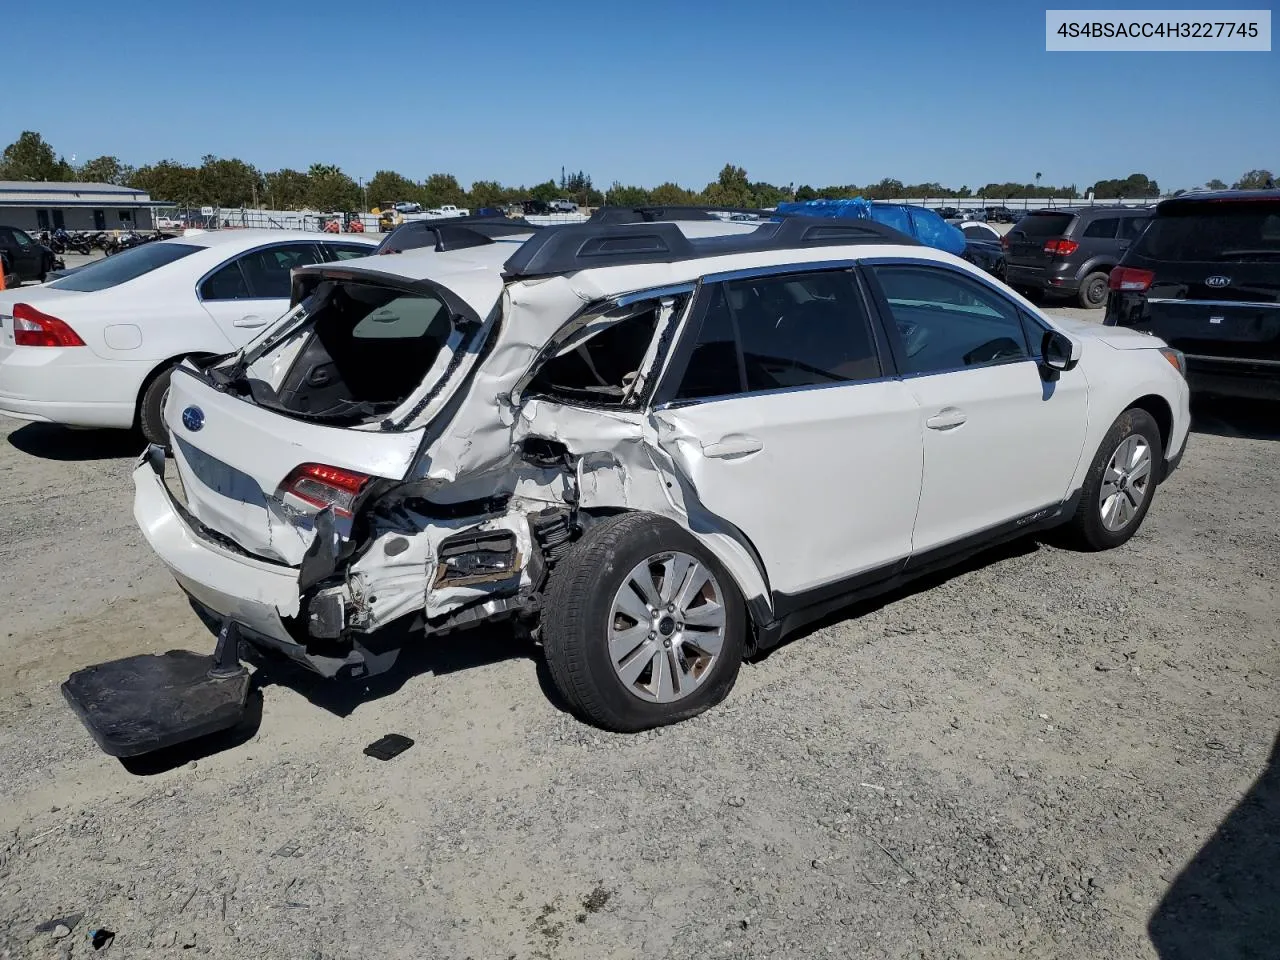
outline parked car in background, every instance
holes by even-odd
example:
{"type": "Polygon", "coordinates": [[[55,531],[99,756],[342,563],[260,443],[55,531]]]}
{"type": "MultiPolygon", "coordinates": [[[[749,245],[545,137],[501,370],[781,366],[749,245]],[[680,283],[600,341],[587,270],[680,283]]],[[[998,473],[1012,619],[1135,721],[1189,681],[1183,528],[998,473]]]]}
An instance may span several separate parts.
{"type": "Polygon", "coordinates": [[[953,223],[964,235],[966,245],[963,257],[999,279],[1004,280],[1006,272],[1006,260],[1004,250],[1000,242],[1001,236],[997,230],[986,223],[975,221],[961,221],[953,223]]]}
{"type": "Polygon", "coordinates": [[[233,230],[147,243],[86,265],[41,287],[0,292],[0,412],[16,418],[92,427],[128,428],[137,425],[152,442],[167,442],[160,411],[172,369],[187,356],[218,356],[240,347],[288,309],[291,270],[296,267],[371,254],[377,242],[374,237],[350,236],[337,237],[289,231],[233,230]]]}
{"type": "Polygon", "coordinates": [[[1018,221],[1002,238],[1007,264],[1007,282],[1016,289],[1075,297],[1081,307],[1101,308],[1107,300],[1109,274],[1144,227],[1151,213],[1143,208],[1099,207],[1043,209],[1032,211],[1018,221]]]}
{"type": "Polygon", "coordinates": [[[1143,233],[1111,272],[1105,325],[1134,328],[1160,337],[1185,353],[1191,390],[1201,394],[1280,400],[1280,190],[1190,193],[1161,202],[1143,233]]]}
{"type": "Polygon", "coordinates": [[[6,253],[10,261],[11,272],[22,281],[32,281],[43,284],[47,274],[55,268],[55,255],[52,249],[38,242],[25,231],[14,227],[0,225],[0,249],[6,253]]]}
{"type": "MultiPolygon", "coordinates": [[[[484,621],[517,620],[539,638],[551,681],[574,713],[609,730],[634,731],[687,719],[725,699],[745,658],[846,603],[889,589],[999,542],[1062,523],[1085,549],[1116,548],[1137,531],[1161,483],[1180,459],[1189,423],[1186,383],[1155,337],[1048,317],[962,260],[866,219],[790,218],[745,224],[701,218],[695,221],[575,224],[537,231],[517,248],[478,234],[453,248],[301,268],[295,277],[297,308],[241,353],[211,362],[186,362],[174,373],[164,415],[174,438],[171,457],[153,445],[135,471],[135,515],[148,542],[192,598],[223,621],[225,667],[234,673],[238,638],[330,677],[381,673],[395,658],[365,642],[372,632],[396,621],[435,636],[484,621]]],[[[209,732],[194,704],[189,722],[209,732]]]]}
{"type": "Polygon", "coordinates": [[[1012,210],[1006,206],[989,206],[985,208],[985,218],[988,222],[1005,223],[1015,223],[1019,216],[1012,210]]]}
{"type": "Polygon", "coordinates": [[[426,217],[431,218],[453,218],[469,216],[469,210],[450,204],[446,204],[437,207],[431,208],[425,211],[426,217]]]}
{"type": "Polygon", "coordinates": [[[548,202],[534,199],[528,199],[514,204],[511,209],[512,214],[529,216],[530,215],[548,215],[553,212],[548,202]]]}
{"type": "Polygon", "coordinates": [[[554,213],[577,213],[579,208],[577,203],[568,199],[559,199],[549,202],[549,210],[554,213]]]}
{"type": "Polygon", "coordinates": [[[21,284],[21,280],[14,270],[13,265],[8,253],[5,249],[0,249],[0,277],[3,277],[5,288],[15,287],[21,284]]]}

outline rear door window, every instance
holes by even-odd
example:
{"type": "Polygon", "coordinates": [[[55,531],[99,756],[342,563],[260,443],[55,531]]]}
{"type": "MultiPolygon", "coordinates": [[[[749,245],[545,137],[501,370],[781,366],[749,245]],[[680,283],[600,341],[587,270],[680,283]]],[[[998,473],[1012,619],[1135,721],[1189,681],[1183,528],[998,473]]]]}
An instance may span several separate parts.
{"type": "Polygon", "coordinates": [[[1132,241],[1140,235],[1149,218],[1147,217],[1127,217],[1121,219],[1118,234],[1119,239],[1132,241]]]}
{"type": "Polygon", "coordinates": [[[253,299],[288,299],[290,295],[290,271],[297,267],[325,262],[318,243],[294,243],[275,246],[249,252],[240,257],[238,261],[253,299]]]}
{"type": "Polygon", "coordinates": [[[161,241],[144,244],[83,266],[67,277],[53,281],[47,285],[52,288],[82,292],[93,292],[118,286],[195,253],[204,248],[198,246],[168,241],[161,241]]]}
{"type": "Polygon", "coordinates": [[[1119,218],[1099,218],[1088,224],[1083,233],[1083,237],[1091,239],[1115,239],[1119,222],[1119,218]]]}
{"type": "Polygon", "coordinates": [[[710,301],[674,399],[683,400],[793,388],[848,383],[878,378],[882,372],[878,352],[860,294],[850,273],[835,271],[744,279],[722,284],[710,292],[710,301]]]}

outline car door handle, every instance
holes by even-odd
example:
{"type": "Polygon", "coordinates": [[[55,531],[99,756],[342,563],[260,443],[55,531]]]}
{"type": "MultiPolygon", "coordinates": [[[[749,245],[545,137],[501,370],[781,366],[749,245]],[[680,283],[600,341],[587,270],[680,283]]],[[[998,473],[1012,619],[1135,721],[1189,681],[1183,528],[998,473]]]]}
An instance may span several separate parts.
{"type": "Polygon", "coordinates": [[[259,315],[245,315],[233,321],[233,326],[245,328],[252,328],[264,326],[268,321],[263,317],[259,315]]]}
{"type": "Polygon", "coordinates": [[[930,429],[939,430],[948,430],[956,428],[962,425],[968,420],[963,411],[953,407],[947,407],[926,420],[926,424],[930,429]]]}
{"type": "Polygon", "coordinates": [[[702,452],[705,457],[723,459],[749,455],[763,449],[763,443],[758,439],[749,435],[735,434],[722,437],[718,442],[702,445],[702,452]]]}

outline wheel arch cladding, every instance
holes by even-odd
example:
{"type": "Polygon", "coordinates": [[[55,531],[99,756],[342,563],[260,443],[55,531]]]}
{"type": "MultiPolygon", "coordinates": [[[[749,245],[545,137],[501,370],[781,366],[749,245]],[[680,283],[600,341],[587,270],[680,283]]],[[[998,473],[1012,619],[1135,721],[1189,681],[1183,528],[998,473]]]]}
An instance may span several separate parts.
{"type": "Polygon", "coordinates": [[[1162,396],[1155,394],[1148,394],[1134,401],[1127,409],[1141,409],[1150,414],[1155,421],[1160,433],[1162,448],[1162,457],[1168,454],[1173,428],[1173,411],[1167,400],[1162,396]]]}
{"type": "Polygon", "coordinates": [[[713,555],[733,581],[744,601],[749,622],[756,628],[764,626],[772,620],[772,596],[765,572],[753,545],[737,527],[730,533],[705,523],[694,524],[685,522],[683,518],[631,508],[594,506],[581,511],[595,522],[630,514],[648,514],[661,517],[676,524],[713,555]],[[736,533],[746,541],[746,546],[732,534],[736,533]]]}

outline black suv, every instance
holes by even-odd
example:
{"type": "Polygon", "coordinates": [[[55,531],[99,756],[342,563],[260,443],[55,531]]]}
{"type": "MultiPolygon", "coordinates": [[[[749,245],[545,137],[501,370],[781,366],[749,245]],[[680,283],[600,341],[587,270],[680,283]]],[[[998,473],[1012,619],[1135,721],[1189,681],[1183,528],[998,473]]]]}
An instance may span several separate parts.
{"type": "Polygon", "coordinates": [[[14,227],[0,226],[0,247],[7,256],[12,273],[24,281],[44,282],[47,273],[55,268],[55,255],[51,249],[37,242],[23,230],[14,227]]]}
{"type": "Polygon", "coordinates": [[[1154,334],[1185,354],[1190,386],[1198,393],[1264,399],[1280,399],[1280,190],[1208,192],[1177,197],[1160,203],[1147,229],[1112,272],[1105,324],[1131,327],[1154,334]]]}
{"type": "Polygon", "coordinates": [[[1000,241],[1006,252],[1007,283],[1016,289],[1074,295],[1082,307],[1090,308],[1103,307],[1107,297],[1108,276],[1132,241],[1140,234],[1150,216],[1147,210],[1119,207],[1087,207],[1033,210],[1019,220],[1000,241]]]}

